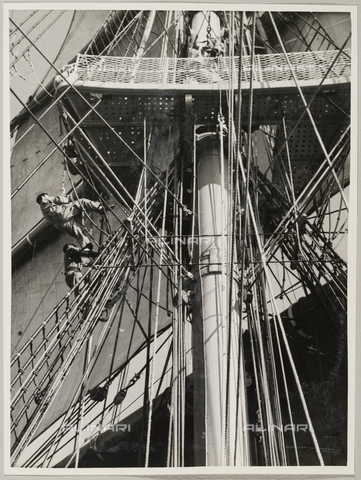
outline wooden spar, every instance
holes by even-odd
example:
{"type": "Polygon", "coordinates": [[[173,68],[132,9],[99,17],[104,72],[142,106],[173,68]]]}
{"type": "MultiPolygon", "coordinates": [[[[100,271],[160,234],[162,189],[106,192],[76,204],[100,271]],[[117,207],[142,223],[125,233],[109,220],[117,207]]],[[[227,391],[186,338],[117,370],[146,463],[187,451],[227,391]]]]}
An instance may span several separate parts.
{"type": "MultiPolygon", "coordinates": [[[[196,152],[198,187],[197,215],[199,239],[198,245],[199,271],[199,281],[195,289],[195,302],[193,314],[194,388],[195,465],[215,466],[247,464],[247,449],[242,439],[243,428],[236,418],[236,411],[240,419],[245,417],[241,405],[245,405],[242,375],[240,385],[240,396],[236,394],[237,380],[238,340],[240,332],[240,317],[238,308],[237,287],[236,280],[231,286],[233,293],[232,297],[231,322],[228,315],[227,300],[228,295],[227,256],[227,220],[229,205],[229,195],[226,174],[228,170],[226,157],[223,153],[222,132],[219,137],[215,130],[196,135],[196,152]],[[226,418],[233,418],[230,423],[226,418]],[[236,409],[237,398],[239,403],[236,409]]],[[[193,17],[192,28],[192,55],[204,55],[204,48],[210,40],[211,33],[220,40],[220,30],[219,17],[212,12],[199,12],[193,17]]]]}
{"type": "Polygon", "coordinates": [[[222,285],[221,266],[216,264],[220,264],[225,253],[221,247],[219,237],[222,233],[222,219],[227,211],[221,204],[222,193],[221,176],[221,170],[219,150],[210,137],[206,136],[197,147],[199,153],[198,160],[199,230],[202,240],[199,245],[200,255],[200,263],[205,265],[200,270],[203,321],[204,360],[205,378],[205,420],[206,466],[222,465],[222,406],[223,402],[222,393],[222,361],[224,361],[224,333],[222,295],[222,285]]]}
{"type": "MultiPolygon", "coordinates": [[[[218,138],[215,134],[209,133],[197,141],[198,183],[198,213],[199,239],[200,287],[196,300],[201,306],[203,330],[202,334],[204,366],[205,460],[207,466],[232,465],[235,457],[234,445],[237,444],[236,464],[247,464],[247,454],[243,455],[247,448],[242,439],[243,429],[239,423],[237,433],[235,426],[237,371],[237,341],[239,333],[240,318],[238,308],[238,300],[235,292],[236,282],[233,284],[231,332],[232,339],[229,352],[227,347],[228,321],[226,299],[227,276],[223,266],[227,261],[227,245],[226,238],[227,230],[228,194],[226,183],[222,177],[222,173],[227,171],[227,161],[223,159],[218,138]],[[228,354],[231,358],[229,376],[230,380],[227,393],[225,368],[228,354]],[[229,417],[233,420],[225,426],[225,416],[226,402],[228,406],[229,417]]],[[[239,404],[239,417],[243,417],[242,405],[244,397],[244,393],[241,380],[241,388],[239,404]]],[[[202,398],[195,398],[195,405],[202,403],[202,398]]]]}

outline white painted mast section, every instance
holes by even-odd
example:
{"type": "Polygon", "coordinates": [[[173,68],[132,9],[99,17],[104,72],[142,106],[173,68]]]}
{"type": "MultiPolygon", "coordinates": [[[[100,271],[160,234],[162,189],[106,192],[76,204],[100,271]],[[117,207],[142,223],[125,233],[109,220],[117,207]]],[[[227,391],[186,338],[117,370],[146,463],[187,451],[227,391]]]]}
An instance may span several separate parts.
{"type": "MultiPolygon", "coordinates": [[[[238,350],[237,341],[239,333],[239,313],[236,292],[233,296],[231,331],[231,351],[227,353],[227,327],[228,319],[224,293],[224,289],[227,284],[227,278],[222,271],[222,266],[227,260],[227,251],[226,242],[222,242],[222,236],[226,236],[227,232],[228,192],[222,180],[222,171],[227,171],[227,162],[221,165],[222,157],[217,136],[211,137],[207,134],[197,142],[198,172],[199,232],[200,236],[199,255],[202,299],[205,375],[205,410],[206,466],[232,465],[235,457],[234,447],[235,443],[236,411],[237,360],[238,350]],[[227,441],[229,452],[229,460],[225,460],[223,443],[225,402],[226,396],[228,400],[229,418],[227,441]],[[225,390],[225,368],[228,353],[231,357],[229,391],[227,396],[225,390]]],[[[247,464],[243,452],[244,446],[243,429],[239,426],[237,434],[237,444],[236,465],[247,464]]],[[[244,409],[243,395],[240,395],[239,415],[241,416],[244,409]]],[[[241,382],[241,389],[245,384],[241,382]]]]}
{"type": "MultiPolygon", "coordinates": [[[[234,292],[232,303],[231,342],[230,353],[227,348],[228,330],[227,287],[228,283],[227,271],[228,251],[227,245],[229,198],[227,182],[225,177],[228,167],[223,152],[222,132],[207,132],[196,136],[196,143],[198,178],[198,226],[200,238],[199,249],[201,304],[203,332],[205,407],[205,465],[210,466],[232,465],[235,458],[238,465],[243,463],[241,454],[243,450],[242,431],[240,427],[237,433],[238,441],[235,443],[236,425],[235,416],[236,410],[237,360],[239,328],[239,318],[237,296],[234,292]],[[227,355],[231,356],[230,361],[229,384],[227,393],[227,355]],[[226,426],[226,406],[227,402],[230,421],[226,426]],[[234,447],[237,443],[238,454],[235,456],[234,447]]],[[[190,52],[192,56],[207,56],[205,48],[221,40],[220,18],[213,12],[198,12],[193,18],[191,31],[192,43],[190,52]]],[[[238,291],[235,281],[232,288],[238,291]]],[[[238,412],[243,412],[240,404],[238,412]]]]}
{"type": "MultiPolygon", "coordinates": [[[[220,162],[219,148],[214,143],[208,135],[197,144],[198,160],[199,200],[199,221],[200,247],[200,266],[202,301],[204,348],[205,375],[206,453],[206,466],[219,466],[223,464],[222,451],[222,433],[225,428],[222,424],[223,412],[223,365],[226,360],[224,356],[224,331],[223,313],[225,306],[222,301],[222,279],[221,270],[222,256],[226,253],[221,249],[222,217],[226,217],[227,209],[222,207],[221,199],[222,195],[221,167],[220,162]]],[[[226,196],[225,190],[222,196],[226,196]]]]}

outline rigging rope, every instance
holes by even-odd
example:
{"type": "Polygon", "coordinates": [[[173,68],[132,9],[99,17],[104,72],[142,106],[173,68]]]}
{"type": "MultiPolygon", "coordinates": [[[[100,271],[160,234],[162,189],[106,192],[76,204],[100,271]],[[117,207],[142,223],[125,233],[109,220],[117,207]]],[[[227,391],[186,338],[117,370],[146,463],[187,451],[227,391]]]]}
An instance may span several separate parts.
{"type": "MultiPolygon", "coordinates": [[[[177,51],[171,39],[168,34],[164,36],[162,43],[160,55],[160,58],[166,58],[167,56],[168,43],[170,42],[173,49],[173,52],[175,56],[176,56],[178,52],[177,51]]],[[[157,12],[157,16],[160,23],[164,31],[168,32],[168,30],[169,26],[168,26],[171,16],[171,12],[167,11],[166,12],[165,25],[161,17],[159,14],[159,12],[157,12]]]]}
{"type": "MultiPolygon", "coordinates": [[[[271,298],[276,312],[277,312],[277,318],[286,350],[290,365],[294,375],[297,387],[310,430],[311,435],[314,443],[317,455],[321,465],[324,465],[324,463],[318,442],[314,430],[311,418],[310,417],[307,405],[302,388],[294,362],[285,331],[273,297],[273,289],[272,289],[267,268],[267,260],[264,248],[262,248],[262,244],[258,234],[252,206],[250,198],[248,200],[250,213],[252,221],[254,225],[254,229],[256,236],[257,243],[263,266],[263,268],[271,294],[271,298]]],[[[245,174],[242,163],[240,163],[243,180],[245,178],[245,174]]]]}
{"type": "MultiPolygon", "coordinates": [[[[233,200],[231,225],[232,227],[231,237],[232,241],[231,246],[231,275],[233,278],[233,270],[235,239],[235,233],[237,206],[238,204],[239,216],[241,207],[240,203],[237,204],[237,197],[240,190],[239,177],[239,162],[242,161],[241,154],[241,127],[242,105],[242,89],[243,57],[243,51],[244,37],[243,33],[244,21],[244,13],[242,10],[239,25],[239,30],[240,34],[239,43],[239,60],[238,83],[238,106],[237,110],[235,134],[236,139],[234,156],[233,157],[235,161],[232,168],[232,173],[236,180],[236,190],[233,200]]],[[[240,311],[237,360],[236,379],[236,399],[235,422],[235,441],[234,446],[235,452],[233,461],[236,466],[236,453],[238,444],[239,416],[239,406],[240,388],[242,365],[242,316],[240,311]]],[[[229,320],[231,317],[231,308],[232,302],[230,297],[229,304],[229,320]]],[[[238,308],[242,311],[242,289],[241,292],[241,300],[238,308]]],[[[241,242],[246,242],[246,238],[240,239],[241,242]]],[[[230,296],[231,294],[232,285],[230,282],[230,296]]]]}
{"type": "MultiPolygon", "coordinates": [[[[90,373],[97,359],[97,354],[101,349],[106,339],[106,334],[109,329],[109,325],[104,324],[103,328],[99,335],[93,351],[88,350],[88,360],[82,376],[81,380],[76,389],[73,396],[68,410],[62,421],[62,426],[64,426],[72,408],[75,410],[76,404],[76,399],[80,398],[80,406],[84,405],[86,392],[86,387],[90,373]]],[[[59,444],[62,429],[60,428],[53,442],[53,448],[56,442],[59,444]]],[[[82,349],[85,343],[87,343],[89,339],[89,335],[86,335],[83,341],[77,348],[82,349]]],[[[73,458],[78,456],[78,450],[76,447],[67,465],[68,466],[73,458]]],[[[79,428],[75,436],[77,441],[83,428],[79,428]]],[[[91,316],[87,318],[87,323],[92,320],[91,316]]],[[[47,456],[49,459],[51,451],[49,449],[47,456]]],[[[79,338],[77,343],[80,343],[79,338]]],[[[80,443],[78,443],[78,444],[80,448],[80,443]]],[[[92,332],[91,328],[90,332],[92,332]]],[[[49,461],[51,461],[51,457],[49,461]]]]}
{"type": "MultiPolygon", "coordinates": [[[[244,287],[247,233],[248,225],[248,205],[251,161],[252,149],[251,141],[253,106],[253,70],[255,50],[256,17],[254,11],[252,17],[251,55],[250,60],[251,68],[249,84],[249,103],[248,126],[248,144],[247,167],[246,180],[243,189],[244,207],[244,224],[242,227],[242,215],[239,216],[241,239],[240,237],[241,244],[240,275],[239,282],[241,305],[244,294],[244,287]]],[[[241,20],[242,22],[240,29],[241,33],[238,87],[238,94],[239,102],[237,115],[236,148],[236,154],[237,164],[242,163],[241,144],[241,116],[242,94],[241,86],[242,64],[243,28],[243,20],[244,16],[242,12],[241,20]]],[[[235,439],[235,447],[237,446],[238,440],[239,399],[241,362],[241,332],[238,343],[237,375],[236,410],[236,431],[237,435],[235,439]]],[[[234,222],[236,213],[234,200],[233,220],[234,222]]],[[[240,323],[240,331],[242,327],[240,323]]],[[[233,256],[233,249],[231,253],[233,256]]],[[[232,263],[231,266],[233,272],[232,263]]]]}
{"type": "MultiPolygon", "coordinates": [[[[50,105],[50,106],[38,117],[37,118],[39,122],[50,110],[56,106],[57,106],[57,102],[61,102],[60,101],[66,94],[70,88],[71,87],[67,87],[50,105]]],[[[27,136],[36,124],[37,123],[32,123],[28,129],[19,137],[21,138],[17,138],[14,142],[10,147],[10,151],[14,150],[14,149],[19,143],[22,140],[27,136]]],[[[14,131],[11,131],[11,135],[13,135],[14,131]]]]}
{"type": "MultiPolygon", "coordinates": [[[[101,155],[91,142],[87,137],[84,132],[80,129],[83,134],[84,138],[88,141],[89,145],[93,148],[104,166],[112,175],[116,181],[126,193],[128,197],[132,200],[133,206],[139,215],[139,212],[144,218],[144,211],[133,198],[126,188],[115,175],[101,155]]],[[[89,154],[81,144],[77,144],[83,151],[94,166],[96,166],[94,161],[89,154]]],[[[164,184],[159,178],[159,182],[154,185],[162,185],[169,194],[170,189],[164,185],[164,184]]],[[[147,225],[151,227],[153,232],[158,233],[156,228],[150,221],[147,225]]],[[[183,209],[185,208],[183,204],[176,198],[171,191],[171,195],[175,198],[176,202],[181,204],[183,209]]],[[[152,241],[151,245],[156,249],[158,248],[157,242],[153,243],[152,241]]],[[[138,215],[138,220],[141,224],[141,228],[144,228],[144,225],[138,215]]],[[[101,169],[97,169],[97,172],[102,175],[104,175],[101,169]]],[[[69,113],[66,115],[74,122],[75,122],[69,113]]],[[[166,245],[166,249],[170,250],[168,245],[166,245]]],[[[122,199],[122,202],[126,203],[124,199],[122,199]]],[[[149,171],[149,167],[145,169],[149,171]]],[[[175,261],[179,261],[176,258],[175,261]]],[[[128,207],[130,211],[130,207],[128,206],[128,207]]],[[[128,213],[129,216],[129,210],[128,213]]]]}
{"type": "Polygon", "coordinates": [[[254,295],[255,306],[254,325],[253,325],[255,337],[258,343],[258,351],[257,355],[259,359],[258,371],[259,370],[262,399],[264,411],[263,415],[266,422],[264,429],[264,437],[265,447],[268,451],[269,461],[271,465],[278,465],[274,440],[275,440],[272,430],[270,432],[269,425],[274,425],[274,417],[272,409],[272,402],[273,398],[271,392],[271,384],[272,378],[269,371],[269,365],[266,361],[266,354],[270,352],[266,348],[268,338],[264,333],[262,326],[265,318],[261,288],[259,284],[255,284],[255,297],[254,295]]]}
{"type": "MultiPolygon", "coordinates": [[[[248,144],[249,150],[251,147],[250,137],[251,135],[251,131],[250,127],[248,132],[249,138],[249,146],[248,144]]],[[[246,197],[246,208],[247,208],[249,202],[251,206],[251,201],[250,199],[246,197]]],[[[296,212],[297,204],[294,200],[293,211],[296,212]]],[[[239,161],[237,164],[242,162],[242,159],[238,157],[238,148],[237,150],[237,157],[239,161]]],[[[231,272],[233,272],[233,263],[231,260],[230,264],[231,272]]],[[[241,101],[241,91],[239,88],[239,97],[241,101]]],[[[161,250],[161,256],[163,253],[163,245],[162,243],[161,250]]],[[[266,260],[264,260],[264,269],[266,269],[266,260]]],[[[150,427],[148,427],[148,432],[150,438],[150,427]]],[[[159,270],[159,276],[158,278],[160,282],[160,279],[161,274],[159,270]]],[[[151,384],[151,388],[153,388],[153,384],[154,382],[152,380],[151,384]]],[[[250,162],[250,155],[248,155],[248,162],[250,162]]],[[[231,236],[231,241],[233,241],[233,233],[231,236]]],[[[246,230],[247,226],[246,222],[244,227],[246,230]]],[[[159,303],[157,300],[157,308],[159,307],[159,303]]],[[[246,194],[248,194],[248,189],[247,187],[246,194]]],[[[144,202],[146,198],[146,194],[144,197],[144,202]]],[[[233,254],[233,250],[231,250],[230,253],[233,254]]],[[[241,259],[244,260],[244,254],[241,259]]],[[[274,454],[277,456],[277,450],[274,454]]],[[[165,191],[165,195],[167,195],[167,191],[165,191]]],[[[162,261],[160,261],[160,265],[162,265],[162,261]]],[[[241,284],[243,289],[243,281],[241,284]]],[[[268,404],[268,408],[270,409],[271,408],[268,404]]],[[[163,219],[164,221],[165,216],[164,214],[163,219]]],[[[242,274],[243,272],[244,266],[242,269],[242,274]]],[[[269,402],[269,398],[268,397],[267,402],[269,402]]],[[[254,46],[253,45],[252,52],[254,48],[254,46]]],[[[259,247],[261,251],[261,246],[259,246],[259,247]]],[[[271,307],[274,307],[273,303],[271,307]]],[[[180,256],[180,261],[181,259],[181,254],[180,256]]],[[[159,292],[161,290],[158,290],[158,294],[159,292]]],[[[155,359],[152,361],[155,362],[155,359]]],[[[146,164],[146,160],[145,158],[145,162],[146,164]]],[[[194,206],[193,204],[193,208],[194,210],[194,206]]],[[[267,259],[267,263],[268,265],[268,261],[267,259]]],[[[253,76],[252,74],[251,77],[253,76]]],[[[263,257],[262,260],[263,262],[263,257]]],[[[154,367],[154,362],[153,365],[154,367]]],[[[150,420],[151,422],[151,417],[150,420]]]]}
{"type": "MultiPolygon", "coordinates": [[[[55,315],[56,319],[60,308],[64,305],[65,309],[65,315],[68,315],[71,310],[78,305],[78,297],[75,297],[73,303],[69,305],[69,299],[71,295],[75,290],[75,286],[63,299],[55,309],[51,313],[43,323],[38,328],[26,344],[21,349],[13,360],[11,366],[22,355],[31,344],[34,338],[35,338],[41,333],[43,329],[47,324],[55,315]]],[[[82,281],[85,282],[91,271],[89,269],[83,276],[82,281]]],[[[53,327],[50,331],[48,335],[50,336],[56,329],[53,327]]],[[[94,281],[98,278],[99,274],[96,274],[94,280],[94,281]]],[[[41,349],[41,345],[37,347],[39,352],[41,349]]],[[[18,380],[15,378],[13,384],[18,380]]],[[[109,243],[108,248],[112,245],[109,243]]],[[[100,257],[104,256],[103,252],[100,257]]],[[[115,237],[114,236],[113,241],[115,237]]]]}
{"type": "MultiPolygon", "coordinates": [[[[266,432],[264,419],[263,404],[261,396],[261,389],[260,380],[258,375],[257,360],[257,352],[255,352],[256,342],[253,338],[254,333],[252,327],[253,315],[254,315],[253,311],[250,311],[250,335],[251,341],[252,361],[255,375],[254,376],[256,387],[257,400],[258,404],[257,419],[257,426],[259,421],[261,431],[266,432]]],[[[265,465],[270,466],[269,451],[268,445],[266,441],[262,441],[262,444],[265,461],[265,465]]]]}
{"type": "MultiPolygon", "coordinates": [[[[16,25],[14,21],[10,18],[10,20],[17,29],[21,32],[23,36],[20,40],[27,39],[31,45],[35,46],[35,44],[44,34],[66,11],[65,10],[60,12],[58,16],[51,22],[47,25],[45,29],[32,41],[28,38],[28,33],[25,34],[20,28],[20,27],[16,25]]],[[[14,61],[10,64],[10,68],[13,68],[16,63],[21,59],[30,48],[28,45],[22,52],[20,55],[16,55],[14,61]]]]}
{"type": "Polygon", "coordinates": [[[313,29],[314,29],[317,35],[321,35],[324,38],[328,40],[330,44],[334,46],[336,50],[341,50],[343,54],[349,58],[351,58],[349,54],[347,52],[343,51],[343,49],[345,45],[340,49],[332,39],[325,29],[322,26],[315,16],[311,11],[311,14],[318,23],[318,25],[325,31],[324,35],[320,30],[321,29],[316,30],[316,28],[312,25],[303,17],[298,12],[294,12],[295,15],[302,19],[302,21],[306,23],[308,25],[313,29]]]}
{"type": "Polygon", "coordinates": [[[185,12],[180,12],[179,14],[173,21],[166,30],[159,34],[152,44],[143,52],[142,56],[144,57],[155,44],[162,38],[167,34],[168,36],[168,30],[170,30],[171,29],[173,25],[175,25],[183,14],[185,12]]]}
{"type": "MultiPolygon", "coordinates": [[[[84,439],[84,443],[91,439],[93,436],[93,442],[95,436],[101,433],[102,426],[106,422],[105,417],[106,415],[111,416],[111,420],[110,424],[114,425],[116,421],[115,416],[118,406],[113,403],[112,403],[107,406],[105,405],[101,412],[96,414],[96,417],[86,420],[88,425],[94,426],[95,422],[101,417],[96,426],[96,429],[93,433],[93,429],[88,437],[84,439]]],[[[68,425],[72,425],[76,420],[68,415],[71,409],[75,410],[76,401],[63,419],[62,423],[51,442],[54,447],[57,440],[57,446],[53,448],[53,452],[52,456],[48,450],[47,457],[53,457],[62,448],[66,448],[66,443],[59,448],[60,441],[66,436],[59,434],[67,429],[64,421],[68,421],[68,425]]],[[[99,403],[92,401],[89,395],[86,399],[86,403],[89,405],[85,415],[88,415],[89,413],[99,403]]],[[[143,366],[134,376],[132,380],[129,383],[127,388],[135,384],[134,379],[139,379],[146,366],[143,366]]],[[[116,377],[123,371],[123,367],[122,367],[113,373],[112,378],[106,383],[110,385],[116,377]]],[[[170,335],[169,335],[160,346],[157,351],[157,354],[163,346],[168,342],[170,335]]],[[[45,464],[45,460],[41,466],[45,466],[50,467],[51,458],[46,466],[45,464]]],[[[128,368],[130,359],[129,357],[126,364],[126,368],[128,368]]],[[[131,404],[125,408],[132,408],[132,402],[131,404]]],[[[72,398],[74,402],[76,397],[72,398]]],[[[74,457],[74,453],[70,460],[74,457]]],[[[69,443],[71,439],[66,442],[69,443]]]]}
{"type": "MultiPolygon", "coordinates": [[[[279,42],[292,75],[300,96],[304,105],[306,111],[311,122],[312,126],[324,155],[328,163],[332,173],[339,188],[339,192],[343,199],[345,205],[348,210],[348,202],[345,196],[337,176],[333,168],[331,161],[313,117],[313,116],[309,108],[309,102],[307,102],[301,89],[289,59],[277,27],[273,18],[272,12],[268,12],[272,23],[279,42]]],[[[332,66],[335,62],[332,62],[331,66],[328,68],[327,72],[324,77],[325,79],[331,70],[332,66]]],[[[335,60],[340,56],[341,49],[338,54],[335,58],[335,60]]],[[[347,39],[348,42],[351,33],[347,39]]],[[[347,43],[345,41],[344,45],[347,43]]]]}
{"type": "MultiPolygon", "coordinates": [[[[29,38],[28,40],[40,54],[54,69],[71,89],[75,91],[77,94],[85,103],[95,114],[114,134],[130,151],[140,162],[163,188],[166,188],[163,182],[159,178],[157,174],[151,170],[148,166],[144,165],[144,162],[128,144],[124,140],[120,134],[112,127],[96,109],[81,93],[76,87],[69,82],[67,78],[63,75],[59,69],[55,67],[33,42],[29,38]]],[[[175,202],[180,202],[173,194],[169,189],[168,191],[169,195],[174,196],[175,202]]],[[[186,210],[186,206],[181,204],[181,207],[186,210]]],[[[15,22],[10,18],[10,21],[16,26],[15,22]]],[[[77,124],[79,125],[84,118],[77,124]]],[[[19,27],[19,31],[24,34],[20,29],[19,27]]],[[[114,174],[113,173],[112,169],[110,173],[114,174]]]]}
{"type": "MultiPolygon", "coordinates": [[[[66,162],[64,162],[64,170],[62,188],[62,194],[65,195],[65,190],[64,185],[65,179],[64,174],[65,176],[66,171],[72,187],[72,192],[73,192],[77,201],[81,200],[80,198],[74,184],[70,174],[68,166],[66,162]]],[[[102,230],[100,226],[96,224],[89,214],[86,209],[81,207],[81,203],[79,203],[80,208],[82,212],[94,227],[100,232],[109,237],[109,235],[106,231],[102,230]]],[[[100,247],[99,243],[96,240],[93,234],[86,228],[83,223],[83,228],[87,234],[91,237],[93,242],[99,247],[100,247]]],[[[102,204],[100,195],[99,197],[100,203],[102,204]]],[[[106,213],[103,213],[107,220],[106,213]]],[[[104,211],[105,209],[103,205],[104,211]]]]}
{"type": "MultiPolygon", "coordinates": [[[[234,271],[233,260],[234,254],[233,250],[234,246],[234,209],[235,205],[234,184],[234,161],[233,148],[228,149],[228,178],[229,192],[228,197],[230,205],[227,205],[227,212],[228,216],[227,221],[227,269],[228,283],[225,277],[223,277],[222,283],[226,284],[228,288],[228,299],[226,289],[224,290],[223,309],[225,313],[226,337],[226,343],[224,346],[226,353],[226,362],[224,362],[224,400],[223,418],[222,459],[224,465],[230,465],[230,447],[228,439],[229,433],[229,401],[231,350],[232,324],[232,309],[233,277],[234,271]]],[[[233,79],[234,67],[234,12],[230,12],[229,27],[229,54],[230,58],[229,67],[229,80],[228,97],[229,111],[228,134],[231,139],[234,134],[233,130],[234,108],[234,83],[233,79]]],[[[224,172],[222,174],[223,160],[223,126],[219,117],[220,144],[221,156],[221,176],[222,180],[221,201],[224,194],[225,183],[224,172]]],[[[222,222],[222,252],[225,251],[224,236],[224,226],[222,222]]],[[[224,253],[222,255],[222,272],[224,276],[224,253]]],[[[243,71],[241,63],[239,67],[239,72],[243,71]]]]}
{"type": "Polygon", "coordinates": [[[81,389],[80,394],[81,398],[79,407],[80,413],[79,411],[80,418],[78,418],[78,426],[76,436],[76,440],[74,450],[76,455],[75,464],[75,468],[78,468],[79,460],[80,447],[81,443],[80,444],[82,429],[82,427],[84,416],[85,391],[87,386],[88,376],[85,376],[91,360],[92,338],[92,334],[88,339],[86,343],[86,354],[85,352],[86,360],[83,372],[83,376],[81,384],[81,389]]]}
{"type": "MultiPolygon", "coordinates": [[[[310,202],[314,193],[319,187],[321,183],[330,171],[329,167],[325,159],[312,178],[300,193],[296,201],[296,205],[299,205],[299,210],[303,212],[308,202],[310,202]]],[[[269,238],[266,242],[264,247],[266,252],[272,248],[272,243],[278,242],[277,235],[282,227],[284,231],[291,222],[290,218],[294,211],[294,207],[291,207],[283,216],[281,221],[269,238]]],[[[341,137],[338,143],[333,148],[330,153],[330,157],[332,155],[341,141],[348,133],[350,129],[349,125],[341,137]]],[[[340,151],[334,159],[333,164],[340,154],[340,151]]],[[[262,179],[263,183],[265,180],[263,177],[262,179]]]]}
{"type": "MultiPolygon", "coordinates": [[[[67,375],[67,373],[71,367],[89,333],[93,329],[98,317],[103,309],[107,298],[100,289],[95,297],[93,301],[93,310],[89,315],[87,321],[82,326],[79,322],[79,331],[77,341],[70,351],[66,359],[61,366],[57,375],[49,384],[47,389],[38,407],[32,416],[31,422],[18,440],[13,450],[13,458],[15,463],[25,447],[31,439],[43,415],[50,405],[54,398],[54,396],[60,389],[67,375]]],[[[98,343],[93,354],[93,358],[96,351],[107,328],[105,323],[103,332],[99,338],[98,343]]],[[[99,273],[95,273],[95,278],[99,277],[99,273]]],[[[108,285],[104,281],[101,286],[108,285]]],[[[73,329],[73,336],[76,334],[73,329]]],[[[116,254],[119,255],[118,248],[116,254]]],[[[84,297],[83,293],[80,297],[84,297]]]]}
{"type": "MultiPolygon", "coordinates": [[[[27,35],[33,30],[48,16],[53,12],[50,10],[44,14],[39,20],[33,23],[31,27],[26,33],[27,35]]],[[[10,49],[10,53],[14,53],[11,51],[26,37],[22,36],[17,41],[13,42],[11,42],[10,49]]],[[[22,22],[21,22],[19,26],[22,26],[22,24],[26,23],[27,19],[26,19],[22,22]]],[[[33,12],[31,16],[34,15],[37,11],[37,10],[33,12]]],[[[11,33],[10,31],[10,37],[14,32],[13,30],[11,33]]]]}
{"type": "MultiPolygon", "coordinates": [[[[38,12],[38,10],[35,10],[31,12],[24,20],[19,23],[19,26],[21,26],[25,24],[28,20],[38,12]]],[[[12,34],[16,35],[17,28],[15,28],[12,30],[9,29],[9,36],[14,35],[12,34]]]]}
{"type": "MultiPolygon", "coordinates": [[[[32,177],[45,163],[52,155],[58,148],[62,155],[66,157],[68,161],[71,161],[67,154],[60,147],[66,140],[70,138],[72,134],[84,120],[89,114],[90,116],[91,111],[88,111],[85,115],[82,120],[75,124],[75,125],[62,140],[58,143],[39,121],[36,117],[27,106],[23,103],[12,89],[10,90],[14,95],[23,105],[33,118],[42,130],[50,139],[54,143],[55,147],[32,171],[16,188],[11,195],[11,200],[32,177]]],[[[98,104],[102,101],[100,99],[97,104],[98,104]]]]}
{"type": "MultiPolygon", "coordinates": [[[[150,388],[149,405],[148,418],[147,437],[146,446],[145,467],[148,467],[149,463],[149,459],[150,443],[152,424],[153,404],[153,392],[155,371],[156,357],[155,359],[156,351],[156,343],[158,331],[159,319],[159,309],[161,290],[161,272],[159,269],[158,273],[158,277],[157,294],[156,300],[155,321],[154,329],[153,352],[153,357],[151,374],[150,381],[150,388]]],[[[167,191],[165,191],[164,199],[163,214],[162,231],[162,235],[164,235],[165,231],[166,209],[167,203],[167,191]]],[[[160,255],[160,263],[162,263],[164,248],[162,244],[160,255]]],[[[166,184],[168,181],[168,170],[167,172],[166,179],[166,184]]]]}
{"type": "MultiPolygon", "coordinates": [[[[99,56],[108,55],[117,47],[119,47],[119,43],[125,36],[125,43],[123,40],[123,48],[125,45],[126,51],[124,56],[128,56],[131,48],[133,38],[136,34],[136,28],[140,31],[142,16],[142,12],[138,12],[132,20],[122,30],[122,27],[127,15],[125,15],[123,20],[117,29],[117,33],[114,36],[113,40],[105,47],[103,51],[99,52],[99,56]],[[133,30],[133,34],[130,40],[127,34],[133,26],[133,24],[136,24],[133,30]]],[[[133,48],[133,55],[135,52],[133,48]]]]}
{"type": "MultiPolygon", "coordinates": [[[[317,87],[314,91],[312,96],[308,103],[304,107],[303,111],[300,116],[295,123],[291,131],[280,148],[279,148],[277,153],[274,157],[272,161],[266,170],[263,174],[263,178],[265,179],[267,174],[272,167],[280,156],[286,144],[296,130],[302,119],[308,111],[317,95],[322,85],[326,79],[333,66],[337,61],[343,51],[343,49],[347,43],[350,37],[350,35],[344,43],[342,47],[332,61],[328,68],[317,87]]],[[[289,62],[288,58],[286,53],[286,61],[289,62]]],[[[297,87],[299,85],[295,82],[297,87]]],[[[343,136],[344,134],[340,135],[343,136]]]]}
{"type": "MultiPolygon", "coordinates": [[[[36,309],[31,317],[27,323],[25,329],[22,330],[22,334],[21,338],[19,338],[12,351],[12,355],[17,348],[21,340],[21,339],[29,327],[34,318],[41,306],[47,295],[52,287],[63,267],[63,262],[61,262],[60,266],[55,275],[53,279],[49,285],[45,293],[41,299],[36,309]]],[[[17,356],[20,353],[18,352],[17,356]]]]}

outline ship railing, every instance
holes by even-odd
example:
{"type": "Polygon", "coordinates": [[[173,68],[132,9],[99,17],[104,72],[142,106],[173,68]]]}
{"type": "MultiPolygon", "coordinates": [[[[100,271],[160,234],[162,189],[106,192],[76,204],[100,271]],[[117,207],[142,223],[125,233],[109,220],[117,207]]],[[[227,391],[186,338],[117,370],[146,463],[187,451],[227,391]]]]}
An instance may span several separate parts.
{"type": "MultiPolygon", "coordinates": [[[[142,84],[162,86],[217,83],[229,84],[231,78],[238,83],[239,58],[222,57],[168,58],[137,58],[131,57],[97,56],[79,54],[73,68],[69,68],[69,73],[75,75],[76,81],[85,82],[102,82],[118,84],[142,84]],[[232,62],[234,67],[232,72],[232,62]]],[[[289,64],[283,54],[272,54],[256,55],[252,66],[250,56],[243,56],[242,82],[249,82],[252,72],[254,81],[270,83],[292,81],[294,72],[297,81],[315,81],[323,79],[334,60],[339,55],[328,74],[328,78],[350,77],[351,73],[351,59],[350,50],[346,49],[340,55],[338,50],[287,53],[289,64]]]]}

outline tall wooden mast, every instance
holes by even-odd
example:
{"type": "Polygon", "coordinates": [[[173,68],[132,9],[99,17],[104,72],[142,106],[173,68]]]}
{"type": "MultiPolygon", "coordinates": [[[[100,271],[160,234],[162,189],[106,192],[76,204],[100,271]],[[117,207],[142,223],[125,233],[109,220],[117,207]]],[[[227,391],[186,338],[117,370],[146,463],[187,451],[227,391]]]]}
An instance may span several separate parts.
{"type": "MultiPolygon", "coordinates": [[[[231,317],[229,319],[228,294],[228,275],[227,268],[229,227],[227,217],[230,206],[229,197],[230,193],[227,181],[228,163],[223,144],[223,131],[221,126],[213,127],[196,135],[196,152],[198,187],[197,215],[199,235],[199,287],[196,291],[197,312],[193,317],[201,316],[201,320],[194,317],[195,373],[195,407],[199,412],[195,411],[195,434],[196,454],[200,450],[204,438],[204,462],[207,466],[239,464],[241,450],[243,453],[242,436],[242,429],[235,426],[236,410],[240,412],[240,405],[236,409],[236,401],[240,402],[242,395],[236,396],[238,347],[236,340],[240,334],[240,318],[236,293],[237,283],[233,282],[231,317]],[[229,416],[234,419],[231,423],[226,421],[229,416]],[[197,364],[203,361],[203,369],[197,364]],[[203,388],[196,384],[204,382],[203,388]],[[233,339],[229,344],[228,338],[233,339]]],[[[197,32],[197,37],[193,39],[192,49],[202,56],[210,42],[210,34],[220,44],[220,21],[218,16],[211,12],[200,12],[193,17],[192,32],[197,32]]]]}

